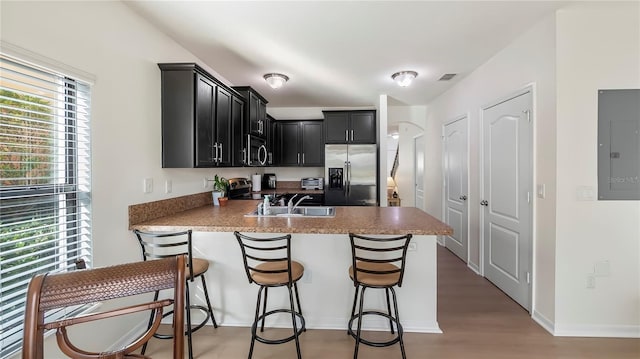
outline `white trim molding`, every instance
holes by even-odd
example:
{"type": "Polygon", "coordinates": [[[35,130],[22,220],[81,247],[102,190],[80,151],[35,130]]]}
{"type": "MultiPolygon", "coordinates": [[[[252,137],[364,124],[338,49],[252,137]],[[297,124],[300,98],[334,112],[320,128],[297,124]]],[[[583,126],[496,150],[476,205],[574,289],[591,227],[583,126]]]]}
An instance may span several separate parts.
{"type": "Polygon", "coordinates": [[[568,325],[556,324],[554,333],[554,336],[573,337],[595,337],[618,338],[640,338],[640,325],[602,325],[598,324],[592,325],[587,324],[585,325],[568,325]]]}

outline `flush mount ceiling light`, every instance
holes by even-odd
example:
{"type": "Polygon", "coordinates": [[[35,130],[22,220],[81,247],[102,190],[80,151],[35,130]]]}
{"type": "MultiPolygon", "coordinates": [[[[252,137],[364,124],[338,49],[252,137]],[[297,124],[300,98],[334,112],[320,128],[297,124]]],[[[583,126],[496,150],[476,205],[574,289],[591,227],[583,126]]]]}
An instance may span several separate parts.
{"type": "Polygon", "coordinates": [[[289,79],[287,75],[276,73],[270,73],[263,76],[268,85],[274,89],[277,89],[283,86],[289,79]]]}
{"type": "Polygon", "coordinates": [[[406,87],[410,85],[413,80],[417,77],[418,73],[414,71],[401,71],[396,73],[395,73],[391,76],[394,81],[396,81],[397,84],[402,87],[406,87]]]}

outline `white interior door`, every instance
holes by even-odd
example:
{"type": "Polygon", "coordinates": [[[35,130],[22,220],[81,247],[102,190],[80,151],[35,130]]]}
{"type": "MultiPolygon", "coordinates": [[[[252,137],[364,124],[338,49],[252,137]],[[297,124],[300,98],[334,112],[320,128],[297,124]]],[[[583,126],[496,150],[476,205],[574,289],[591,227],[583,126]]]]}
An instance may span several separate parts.
{"type": "Polygon", "coordinates": [[[468,161],[467,157],[468,139],[467,133],[468,123],[466,116],[444,126],[444,149],[443,153],[444,177],[445,182],[444,187],[444,218],[446,223],[453,228],[453,234],[445,237],[445,246],[465,262],[468,262],[468,240],[467,236],[468,220],[468,207],[467,203],[468,189],[468,161]]]}
{"type": "Polygon", "coordinates": [[[484,207],[483,218],[483,238],[484,276],[526,309],[530,311],[531,295],[530,279],[532,251],[531,247],[531,214],[532,158],[531,139],[532,129],[531,120],[532,98],[531,89],[483,110],[483,193],[481,203],[484,207]]]}
{"type": "Polygon", "coordinates": [[[425,211],[424,196],[424,178],[425,144],[423,134],[418,136],[414,137],[414,166],[415,170],[414,174],[415,200],[415,207],[425,211]]]}

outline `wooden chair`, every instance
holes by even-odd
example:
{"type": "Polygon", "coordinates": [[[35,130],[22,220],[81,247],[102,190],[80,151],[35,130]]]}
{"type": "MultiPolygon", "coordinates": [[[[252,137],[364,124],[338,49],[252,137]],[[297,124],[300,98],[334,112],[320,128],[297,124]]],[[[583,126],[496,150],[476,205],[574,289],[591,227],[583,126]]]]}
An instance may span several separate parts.
{"type": "MultiPolygon", "coordinates": [[[[72,358],[79,359],[102,358],[148,358],[142,355],[133,353],[148,341],[154,334],[161,322],[163,307],[173,304],[175,308],[184,308],[185,288],[185,256],[176,256],[171,258],[118,265],[108,267],[53,274],[43,274],[34,276],[29,285],[27,295],[22,353],[22,359],[42,359],[44,355],[44,330],[55,329],[58,345],[63,353],[72,358]],[[78,324],[139,312],[151,310],[154,315],[154,324],[135,340],[124,348],[110,352],[89,352],[81,349],[70,342],[66,328],[78,324]],[[174,298],[144,303],[102,312],[45,322],[45,312],[55,309],[86,304],[135,295],[174,287],[174,298]]],[[[173,328],[174,332],[173,359],[184,358],[184,315],[181,309],[173,317],[173,328]]]]}

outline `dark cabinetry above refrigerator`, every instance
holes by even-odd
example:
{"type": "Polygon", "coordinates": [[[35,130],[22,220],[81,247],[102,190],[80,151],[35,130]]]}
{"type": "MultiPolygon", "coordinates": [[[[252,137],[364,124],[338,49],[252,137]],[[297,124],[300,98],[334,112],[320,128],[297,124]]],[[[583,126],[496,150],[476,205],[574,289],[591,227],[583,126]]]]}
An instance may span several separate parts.
{"type": "Polygon", "coordinates": [[[324,117],[325,139],[325,143],[330,144],[373,144],[377,143],[376,128],[376,110],[360,110],[358,111],[323,111],[324,117]]]}

